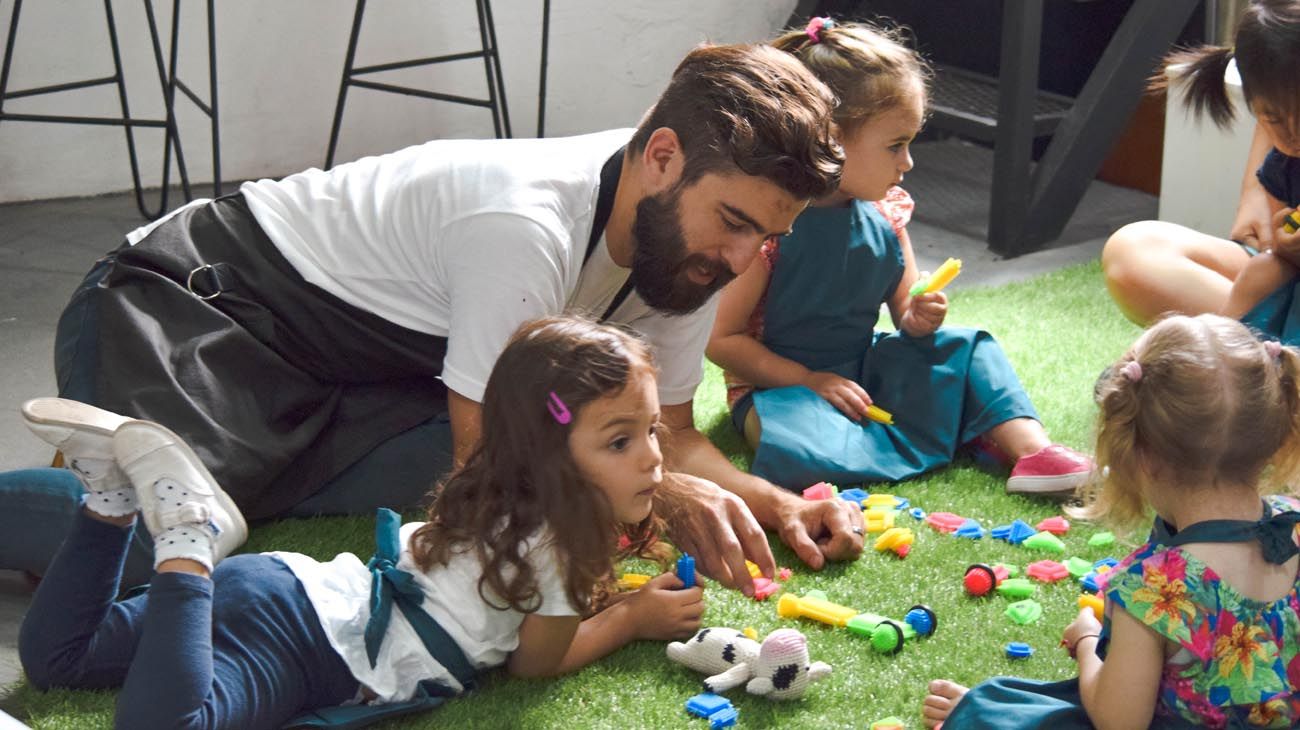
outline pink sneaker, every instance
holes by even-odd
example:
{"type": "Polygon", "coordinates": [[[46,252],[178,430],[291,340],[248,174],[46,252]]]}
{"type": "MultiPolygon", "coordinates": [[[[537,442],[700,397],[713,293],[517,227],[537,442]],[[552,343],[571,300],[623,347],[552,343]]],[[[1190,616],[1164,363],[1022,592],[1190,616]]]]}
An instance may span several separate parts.
{"type": "Polygon", "coordinates": [[[1052,444],[1035,453],[1020,458],[1016,463],[1007,482],[1007,493],[1035,495],[1063,499],[1071,498],[1078,488],[1088,481],[1094,468],[1094,463],[1091,458],[1062,445],[1052,444]]]}

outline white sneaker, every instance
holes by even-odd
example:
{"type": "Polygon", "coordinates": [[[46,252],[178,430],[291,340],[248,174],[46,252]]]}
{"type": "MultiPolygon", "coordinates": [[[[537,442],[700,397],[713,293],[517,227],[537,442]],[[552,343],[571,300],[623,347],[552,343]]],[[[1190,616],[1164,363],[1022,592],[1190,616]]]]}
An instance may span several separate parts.
{"type": "Polygon", "coordinates": [[[68,468],[78,476],[90,494],[87,504],[93,510],[102,514],[117,516],[129,515],[137,509],[135,492],[128,478],[119,468],[113,452],[113,435],[120,426],[132,419],[80,402],[59,398],[38,398],[26,402],[20,407],[24,422],[34,434],[60,451],[68,468]]]}
{"type": "Polygon", "coordinates": [[[193,558],[210,569],[245,542],[248,533],[246,522],[234,502],[220,487],[201,461],[180,437],[158,424],[144,421],[132,421],[119,427],[113,438],[113,449],[119,464],[137,490],[144,523],[155,540],[156,563],[174,557],[193,558]],[[198,532],[210,537],[210,543],[187,548],[198,532]],[[168,534],[185,537],[186,549],[168,544],[168,534]]]}

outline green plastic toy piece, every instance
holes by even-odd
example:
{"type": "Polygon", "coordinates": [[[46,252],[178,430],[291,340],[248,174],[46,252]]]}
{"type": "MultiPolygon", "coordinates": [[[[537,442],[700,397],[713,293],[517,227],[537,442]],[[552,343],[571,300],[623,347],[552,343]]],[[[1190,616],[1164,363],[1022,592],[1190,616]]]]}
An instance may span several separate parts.
{"type": "Polygon", "coordinates": [[[1027,539],[1022,544],[1023,546],[1031,549],[1047,551],[1060,554],[1065,552],[1065,548],[1064,543],[1055,535],[1046,531],[1041,531],[1027,539]]]}
{"type": "Polygon", "coordinates": [[[1005,613],[1015,624],[1026,625],[1034,622],[1041,618],[1043,610],[1041,604],[1031,599],[1026,599],[1009,605],[1005,613]]]}
{"type": "Polygon", "coordinates": [[[1008,578],[998,585],[997,590],[999,594],[1010,598],[1023,599],[1033,595],[1036,591],[1036,585],[1030,580],[1023,578],[1008,578]]]}
{"type": "Polygon", "coordinates": [[[904,730],[906,726],[903,720],[895,716],[891,716],[874,722],[870,725],[870,730],[904,730]]]}
{"type": "Polygon", "coordinates": [[[1076,579],[1079,579],[1093,570],[1093,562],[1076,556],[1068,559],[1065,563],[1070,575],[1076,579]]]}
{"type": "Polygon", "coordinates": [[[1021,573],[1021,569],[1016,565],[1003,563],[999,563],[996,565],[1004,568],[1007,572],[1008,578],[1018,578],[1021,573]]]}
{"type": "Polygon", "coordinates": [[[1109,547],[1115,544],[1116,538],[1112,532],[1098,532],[1089,538],[1088,545],[1091,547],[1109,547]]]}
{"type": "MultiPolygon", "coordinates": [[[[907,620],[895,620],[881,615],[870,613],[862,613],[850,618],[844,626],[849,632],[869,640],[874,650],[881,653],[891,654],[901,650],[905,641],[912,640],[923,634],[907,620]]],[[[926,615],[922,627],[929,625],[928,631],[933,632],[935,619],[933,611],[922,605],[916,605],[909,612],[909,618],[913,615],[913,611],[919,611],[926,615]]]]}
{"type": "Polygon", "coordinates": [[[826,593],[819,589],[813,589],[805,592],[805,597],[814,598],[824,601],[828,601],[829,600],[826,593]]]}

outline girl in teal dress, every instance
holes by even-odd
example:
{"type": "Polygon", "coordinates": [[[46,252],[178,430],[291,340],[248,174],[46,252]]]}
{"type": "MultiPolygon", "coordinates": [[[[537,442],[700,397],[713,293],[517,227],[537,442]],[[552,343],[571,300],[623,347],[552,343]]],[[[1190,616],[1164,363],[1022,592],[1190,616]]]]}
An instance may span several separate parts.
{"type": "Polygon", "coordinates": [[[774,45],[797,55],[841,100],[834,119],[846,159],[839,193],[816,202],[797,218],[791,233],[766,243],[760,259],[724,290],[707,355],[727,372],[734,423],[756,450],[752,472],[793,490],[824,480],[843,484],[902,480],[949,464],[960,447],[977,441],[1015,463],[1008,491],[1068,495],[1088,477],[1091,461],[1050,441],[1003,351],[986,331],[943,326],[948,298],[941,292],[909,296],[919,276],[905,228],[913,202],[898,185],[913,165],[907,147],[923,123],[928,72],[919,57],[886,32],[865,25],[839,24],[817,17],[805,31],[782,36],[774,45]],[[882,304],[888,304],[897,332],[873,332],[882,304]],[[893,415],[893,425],[883,425],[864,417],[873,402],[893,415]]]}
{"type": "Polygon", "coordinates": [[[1294,496],[1260,497],[1268,488],[1294,484],[1300,470],[1300,353],[1275,341],[1261,342],[1240,322],[1216,315],[1166,318],[1144,334],[1099,383],[1100,419],[1096,453],[1105,478],[1076,515],[1132,526],[1154,511],[1157,516],[1150,538],[1104,578],[1104,622],[1085,608],[1065,630],[1062,644],[1078,660],[1079,678],[1053,684],[1005,677],[985,682],[969,690],[948,681],[933,681],[923,711],[928,727],[963,728],[1183,727],[1284,728],[1300,725],[1300,503],[1294,496]]]}

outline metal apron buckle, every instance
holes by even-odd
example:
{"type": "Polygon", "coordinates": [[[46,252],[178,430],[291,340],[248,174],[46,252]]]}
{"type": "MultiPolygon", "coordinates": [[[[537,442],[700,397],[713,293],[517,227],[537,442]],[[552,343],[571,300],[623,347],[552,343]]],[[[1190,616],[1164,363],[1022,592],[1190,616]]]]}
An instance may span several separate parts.
{"type": "Polygon", "coordinates": [[[216,270],[213,264],[204,264],[192,270],[187,277],[186,286],[189,291],[203,301],[211,300],[219,296],[222,292],[220,282],[216,275],[216,270]],[[216,284],[215,291],[208,294],[202,294],[195,290],[194,285],[194,279],[197,274],[205,269],[213,271],[212,282],[216,284]]]}

